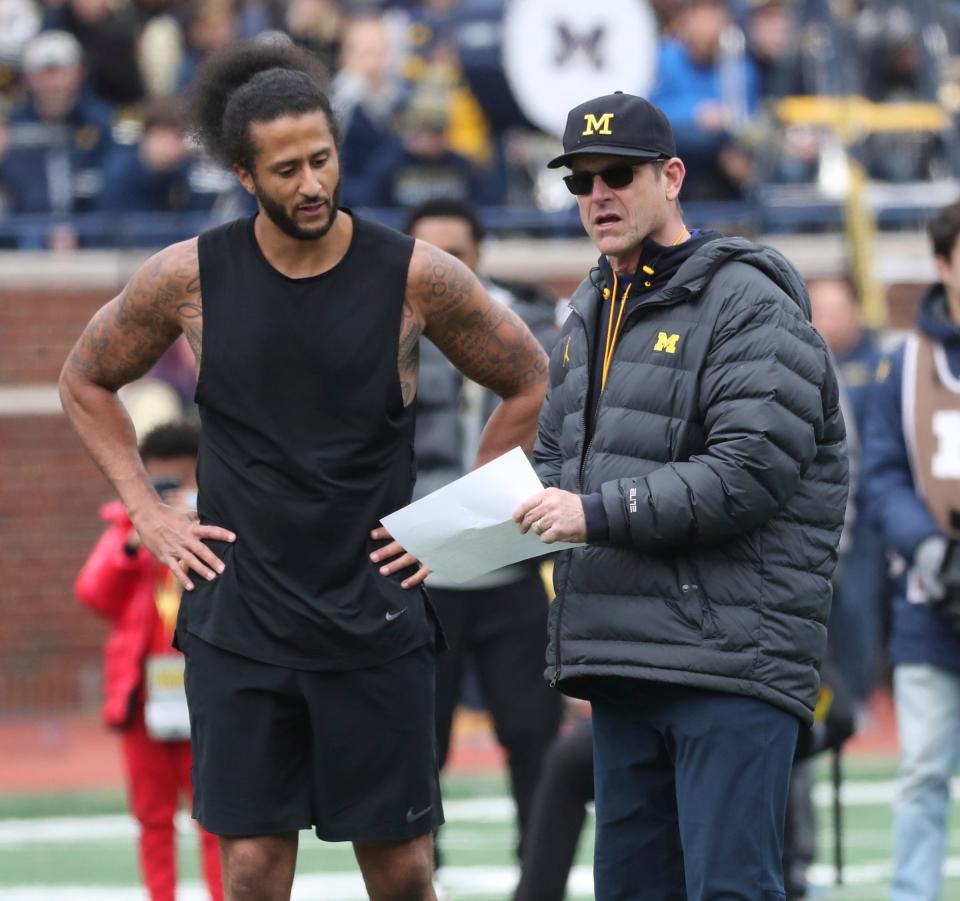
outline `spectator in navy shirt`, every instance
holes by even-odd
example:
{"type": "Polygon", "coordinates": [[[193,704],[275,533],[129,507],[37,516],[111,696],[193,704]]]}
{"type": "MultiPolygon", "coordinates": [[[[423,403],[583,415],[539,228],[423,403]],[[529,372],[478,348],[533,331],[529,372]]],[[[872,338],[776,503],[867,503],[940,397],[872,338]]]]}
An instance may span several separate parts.
{"type": "Polygon", "coordinates": [[[217,194],[198,191],[190,179],[194,161],[185,140],[183,121],[178,102],[171,98],[161,98],[152,102],[145,111],[143,137],[138,145],[119,147],[110,155],[104,170],[104,187],[100,200],[100,209],[119,212],[183,212],[210,209],[217,194]]]}
{"type": "Polygon", "coordinates": [[[11,110],[9,121],[9,148],[0,173],[11,213],[46,213],[69,214],[93,209],[102,184],[101,166],[113,145],[110,107],[90,95],[84,88],[81,47],[73,35],[60,31],[48,31],[40,34],[25,46],[21,66],[28,91],[27,99],[11,110]]]}

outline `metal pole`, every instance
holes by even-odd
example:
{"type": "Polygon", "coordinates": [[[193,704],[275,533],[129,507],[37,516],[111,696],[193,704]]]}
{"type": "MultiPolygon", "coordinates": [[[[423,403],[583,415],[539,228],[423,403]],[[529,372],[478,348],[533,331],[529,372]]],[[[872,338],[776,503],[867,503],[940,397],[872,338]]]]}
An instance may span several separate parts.
{"type": "Polygon", "coordinates": [[[831,765],[833,789],[833,813],[834,847],[835,885],[843,885],[843,846],[842,833],[843,827],[842,782],[842,749],[838,748],[831,752],[831,765]]]}
{"type": "Polygon", "coordinates": [[[867,194],[868,177],[862,165],[850,151],[850,146],[846,143],[846,151],[849,169],[849,190],[845,206],[845,226],[851,252],[853,275],[858,285],[865,320],[871,327],[882,327],[886,318],[886,304],[884,294],[875,272],[874,245],[876,225],[874,213],[870,206],[867,194]]]}

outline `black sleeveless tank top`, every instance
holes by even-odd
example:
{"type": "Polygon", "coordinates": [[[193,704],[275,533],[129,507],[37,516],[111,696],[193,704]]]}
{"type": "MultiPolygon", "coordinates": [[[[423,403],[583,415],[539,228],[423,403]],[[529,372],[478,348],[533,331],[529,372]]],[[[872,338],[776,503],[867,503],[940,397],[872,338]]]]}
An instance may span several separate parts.
{"type": "Polygon", "coordinates": [[[383,516],[409,503],[414,479],[413,410],[403,406],[398,370],[398,341],[413,239],[353,215],[354,233],[346,255],[333,269],[314,277],[292,280],[271,267],[254,237],[253,218],[234,221],[199,236],[199,254],[203,315],[202,360],[196,396],[201,418],[201,444],[198,466],[200,522],[228,527],[238,535],[235,544],[209,543],[227,567],[212,583],[195,576],[195,590],[184,595],[178,626],[221,648],[261,661],[300,669],[337,670],[370,667],[408,652],[434,638],[422,590],[400,588],[401,576],[382,577],[368,555],[375,548],[368,535],[383,516]]]}

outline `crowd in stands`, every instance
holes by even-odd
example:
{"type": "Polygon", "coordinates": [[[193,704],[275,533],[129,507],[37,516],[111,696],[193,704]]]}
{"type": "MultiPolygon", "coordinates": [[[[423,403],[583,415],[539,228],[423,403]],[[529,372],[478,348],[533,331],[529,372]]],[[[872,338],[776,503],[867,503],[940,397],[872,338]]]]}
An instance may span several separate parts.
{"type": "MultiPolygon", "coordinates": [[[[72,225],[74,213],[205,213],[220,221],[246,208],[230,177],[201,156],[186,132],[183,101],[197,67],[207,54],[236,40],[292,40],[316,52],[331,72],[331,93],[343,127],[344,203],[359,207],[408,209],[435,196],[458,197],[479,205],[528,209],[537,206],[534,176],[552,149],[521,111],[500,66],[500,36],[507,0],[70,0],[1,0],[0,9],[0,224],[18,214],[43,214],[54,219],[40,231],[6,233],[6,246],[70,247],[98,242],[72,225]]],[[[668,114],[688,169],[684,200],[743,200],[759,182],[815,182],[831,143],[830,130],[798,123],[772,130],[769,110],[777,98],[796,94],[861,95],[873,100],[936,100],[959,29],[952,4],[922,4],[853,0],[824,27],[811,0],[652,0],[661,32],[656,77],[646,94],[668,114]]],[[[943,133],[918,131],[864,136],[857,148],[873,178],[899,182],[952,175],[951,143],[943,133]]]]}

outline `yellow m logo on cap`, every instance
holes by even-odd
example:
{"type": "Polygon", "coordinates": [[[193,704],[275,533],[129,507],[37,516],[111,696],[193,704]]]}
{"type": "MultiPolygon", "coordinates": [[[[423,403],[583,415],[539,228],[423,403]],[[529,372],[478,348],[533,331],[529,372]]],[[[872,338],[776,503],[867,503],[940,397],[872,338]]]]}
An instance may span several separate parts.
{"type": "Polygon", "coordinates": [[[659,331],[656,343],[654,347],[654,352],[665,352],[671,354],[676,353],[677,345],[681,336],[675,333],[669,335],[665,332],[659,331]]]}
{"type": "Polygon", "coordinates": [[[608,136],[612,134],[611,125],[614,113],[609,112],[602,114],[598,117],[591,113],[585,114],[584,118],[586,126],[582,134],[584,136],[590,136],[596,134],[608,136]]]}

